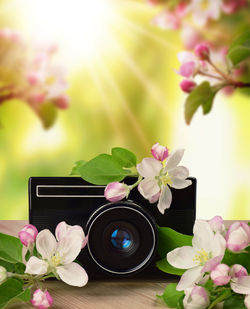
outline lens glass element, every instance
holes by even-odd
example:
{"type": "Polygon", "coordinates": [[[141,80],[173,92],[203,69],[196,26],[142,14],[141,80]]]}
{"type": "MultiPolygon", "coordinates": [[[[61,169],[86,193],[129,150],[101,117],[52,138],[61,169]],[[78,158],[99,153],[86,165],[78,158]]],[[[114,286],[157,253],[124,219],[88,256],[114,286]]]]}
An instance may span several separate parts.
{"type": "Polygon", "coordinates": [[[127,231],[122,229],[115,229],[112,234],[111,237],[111,242],[113,246],[117,249],[123,250],[121,249],[127,249],[131,246],[132,242],[132,238],[131,234],[127,231]]]}

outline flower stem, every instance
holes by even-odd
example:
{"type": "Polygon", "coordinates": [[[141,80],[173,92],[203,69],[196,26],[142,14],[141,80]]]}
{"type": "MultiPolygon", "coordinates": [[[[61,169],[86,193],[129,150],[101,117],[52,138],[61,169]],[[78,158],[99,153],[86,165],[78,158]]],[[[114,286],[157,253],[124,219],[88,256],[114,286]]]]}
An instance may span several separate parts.
{"type": "Polygon", "coordinates": [[[211,309],[212,308],[217,304],[228,298],[230,295],[231,297],[231,290],[229,289],[224,291],[226,292],[222,294],[217,298],[213,301],[207,309],[211,309]]]}
{"type": "Polygon", "coordinates": [[[210,58],[208,59],[207,60],[207,61],[214,69],[218,74],[222,76],[224,80],[229,81],[227,82],[231,83],[234,81],[231,79],[223,72],[212,62],[210,58]]]}
{"type": "Polygon", "coordinates": [[[130,191],[134,188],[141,182],[142,178],[142,176],[139,176],[138,179],[134,184],[129,186],[130,191]]]}

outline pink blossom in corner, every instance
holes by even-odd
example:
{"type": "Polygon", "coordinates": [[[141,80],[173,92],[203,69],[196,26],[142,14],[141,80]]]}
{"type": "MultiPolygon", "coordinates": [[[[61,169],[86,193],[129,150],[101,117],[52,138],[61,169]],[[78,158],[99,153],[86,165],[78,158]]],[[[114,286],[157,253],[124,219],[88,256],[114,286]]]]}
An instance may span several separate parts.
{"type": "Polygon", "coordinates": [[[185,296],[183,300],[183,304],[185,309],[204,309],[208,307],[210,303],[209,296],[209,295],[206,289],[200,286],[194,286],[193,288],[189,288],[185,290],[185,296]]]}
{"type": "Polygon", "coordinates": [[[38,234],[38,230],[37,229],[34,225],[30,224],[26,224],[18,234],[18,236],[20,240],[24,246],[28,247],[29,245],[34,243],[38,234]]]}
{"type": "Polygon", "coordinates": [[[119,201],[128,196],[129,192],[130,191],[128,186],[126,184],[117,182],[112,182],[107,185],[104,192],[104,195],[106,199],[112,202],[116,202],[119,201]]]}
{"type": "Polygon", "coordinates": [[[235,264],[230,267],[229,275],[233,278],[239,278],[243,276],[247,276],[248,274],[247,270],[246,269],[246,268],[239,264],[235,264]]]}
{"type": "Polygon", "coordinates": [[[231,224],[227,232],[226,237],[227,244],[227,248],[234,252],[238,252],[246,248],[250,243],[250,227],[247,223],[243,222],[233,222],[235,223],[231,224]]]}
{"type": "Polygon", "coordinates": [[[168,157],[168,149],[164,146],[163,146],[158,143],[157,143],[153,145],[151,151],[152,154],[156,160],[163,161],[168,157]]]}
{"type": "Polygon", "coordinates": [[[175,14],[176,13],[171,11],[165,10],[155,17],[152,21],[152,23],[160,28],[165,30],[166,29],[175,30],[180,28],[181,24],[181,19],[175,14]]]}
{"type": "Polygon", "coordinates": [[[195,82],[191,80],[184,80],[180,83],[180,87],[182,90],[183,91],[187,93],[188,93],[192,92],[197,85],[196,82],[195,82]]]}
{"type": "Polygon", "coordinates": [[[220,286],[227,284],[230,280],[231,278],[229,275],[229,271],[230,269],[228,265],[224,264],[219,264],[212,270],[211,274],[211,278],[213,281],[215,285],[220,286]]]}
{"type": "Polygon", "coordinates": [[[210,52],[210,48],[208,44],[206,43],[200,43],[195,46],[195,55],[201,60],[205,60],[209,59],[210,52]]]}
{"type": "Polygon", "coordinates": [[[247,0],[224,0],[222,6],[222,11],[226,14],[230,15],[235,13],[239,10],[247,5],[247,0]]]}
{"type": "Polygon", "coordinates": [[[44,291],[44,293],[41,289],[37,289],[33,294],[33,298],[31,300],[32,305],[38,308],[39,309],[46,309],[52,306],[53,304],[53,299],[48,291],[44,291]]]}

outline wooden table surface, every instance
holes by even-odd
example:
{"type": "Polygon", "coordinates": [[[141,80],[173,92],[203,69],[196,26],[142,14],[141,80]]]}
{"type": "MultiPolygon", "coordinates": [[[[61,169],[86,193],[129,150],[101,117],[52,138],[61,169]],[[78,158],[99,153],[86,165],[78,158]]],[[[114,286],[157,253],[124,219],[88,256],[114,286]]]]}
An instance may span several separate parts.
{"type": "MultiPolygon", "coordinates": [[[[147,281],[133,281],[131,280],[126,282],[118,282],[114,281],[106,282],[101,281],[89,282],[85,287],[81,288],[72,287],[58,281],[47,281],[46,286],[54,299],[54,309],[126,309],[167,308],[162,301],[156,298],[156,294],[161,294],[169,280],[147,281]]],[[[17,237],[18,233],[23,226],[29,222],[25,221],[0,221],[0,232],[9,234],[17,237]]],[[[8,308],[14,309],[35,308],[28,304],[14,304],[8,308]]]]}

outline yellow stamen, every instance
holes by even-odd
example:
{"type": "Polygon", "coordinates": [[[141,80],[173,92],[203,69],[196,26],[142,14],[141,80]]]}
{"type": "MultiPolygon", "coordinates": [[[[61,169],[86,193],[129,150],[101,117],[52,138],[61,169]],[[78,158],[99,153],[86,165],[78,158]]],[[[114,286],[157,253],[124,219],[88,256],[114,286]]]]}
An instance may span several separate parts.
{"type": "Polygon", "coordinates": [[[57,251],[55,254],[51,259],[51,263],[52,263],[54,267],[59,266],[61,263],[62,265],[62,259],[57,251]]]}
{"type": "Polygon", "coordinates": [[[160,178],[162,185],[166,186],[167,184],[171,185],[172,183],[170,176],[168,174],[166,175],[160,177],[160,178]]]}
{"type": "Polygon", "coordinates": [[[201,266],[203,266],[211,257],[211,253],[208,252],[203,249],[199,250],[201,251],[197,251],[197,253],[193,259],[193,261],[198,261],[201,266]]]}

